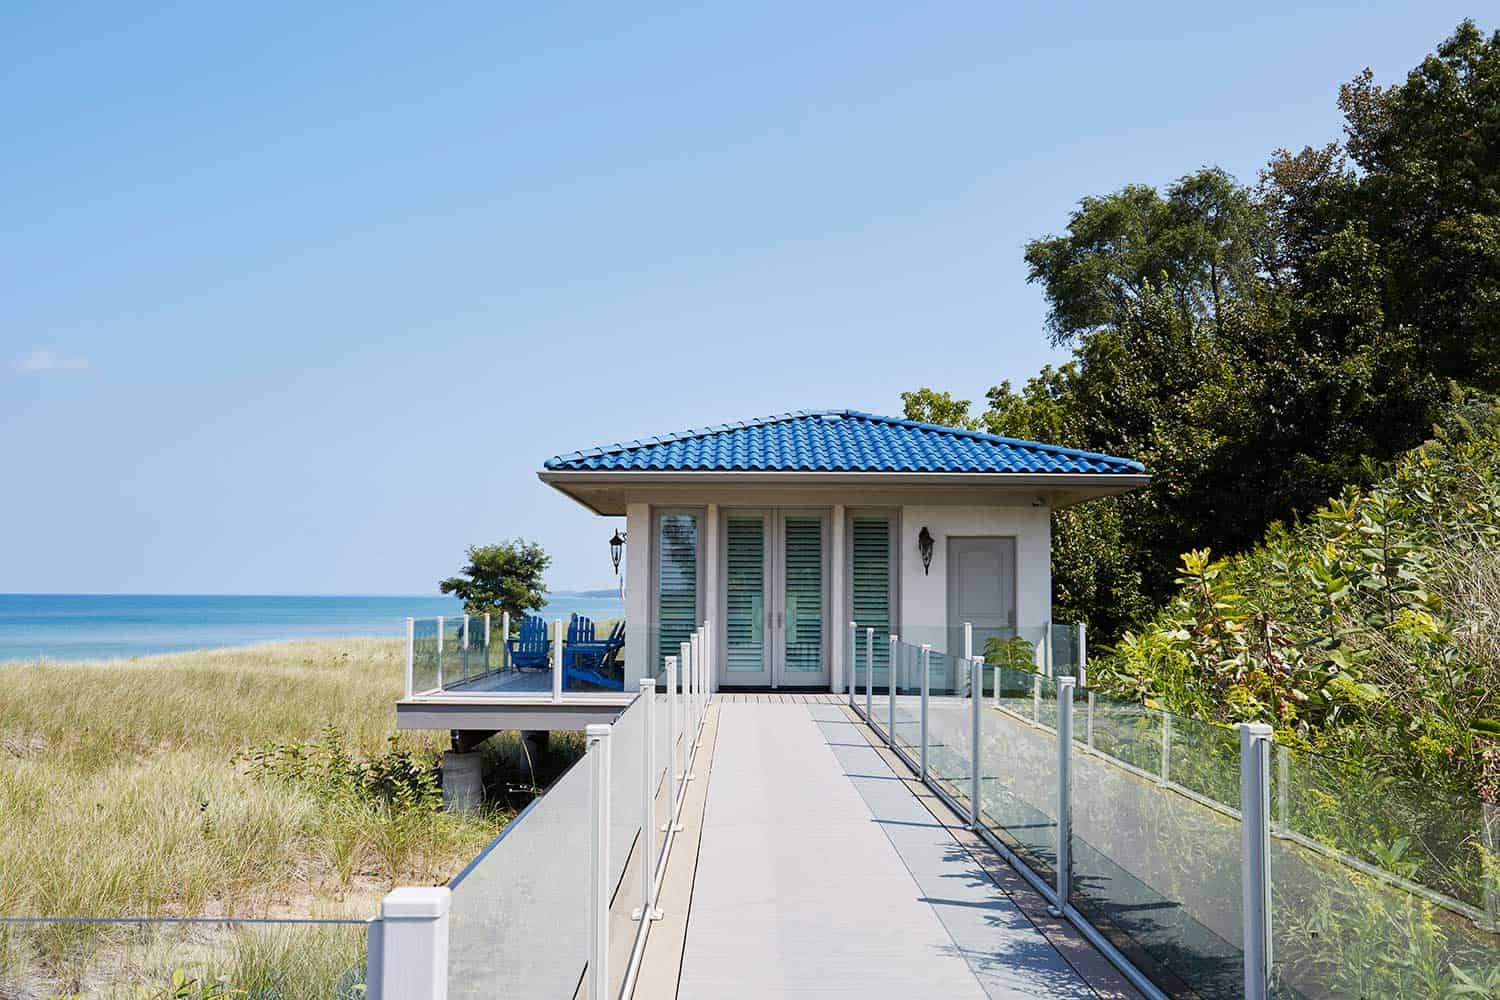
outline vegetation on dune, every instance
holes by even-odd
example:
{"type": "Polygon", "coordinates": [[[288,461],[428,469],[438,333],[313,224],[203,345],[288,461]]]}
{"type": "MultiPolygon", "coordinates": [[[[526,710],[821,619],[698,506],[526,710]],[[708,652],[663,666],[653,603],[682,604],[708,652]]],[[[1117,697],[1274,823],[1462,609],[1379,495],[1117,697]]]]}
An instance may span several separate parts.
{"type": "MultiPolygon", "coordinates": [[[[402,692],[401,643],[382,639],[287,643],[115,661],[7,664],[0,712],[0,916],[368,917],[390,886],[444,882],[458,872],[529,798],[578,753],[566,740],[554,740],[545,760],[529,762],[513,733],[485,744],[492,808],[469,815],[442,812],[438,768],[447,733],[395,734],[392,706],[402,692]]],[[[182,996],[209,996],[222,975],[239,990],[277,973],[288,976],[276,996],[331,996],[329,975],[343,975],[362,946],[361,928],[236,929],[223,924],[194,929],[10,925],[0,930],[0,995],[108,994],[123,983],[146,986],[149,995],[173,996],[171,974],[179,969],[197,985],[182,996]]]]}

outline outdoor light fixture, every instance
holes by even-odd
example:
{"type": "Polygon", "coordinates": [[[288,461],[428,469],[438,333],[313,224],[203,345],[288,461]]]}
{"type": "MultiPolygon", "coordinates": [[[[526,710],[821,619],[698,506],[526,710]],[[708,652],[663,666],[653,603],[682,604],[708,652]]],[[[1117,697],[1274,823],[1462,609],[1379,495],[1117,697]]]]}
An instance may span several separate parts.
{"type": "Polygon", "coordinates": [[[928,528],[924,525],[919,532],[918,541],[919,550],[924,570],[924,576],[928,574],[933,553],[934,539],[928,528]]]}
{"type": "Polygon", "coordinates": [[[609,542],[612,563],[615,571],[618,574],[623,549],[627,540],[627,535],[617,529],[612,536],[609,542]]]}

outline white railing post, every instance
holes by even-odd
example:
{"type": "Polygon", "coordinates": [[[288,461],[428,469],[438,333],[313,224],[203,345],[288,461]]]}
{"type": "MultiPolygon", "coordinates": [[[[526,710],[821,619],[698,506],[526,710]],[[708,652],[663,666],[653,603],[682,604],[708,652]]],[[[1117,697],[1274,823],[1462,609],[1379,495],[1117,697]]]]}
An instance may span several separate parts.
{"type": "Polygon", "coordinates": [[[1071,776],[1073,717],[1073,697],[1077,679],[1070,676],[1057,677],[1058,716],[1057,727],[1058,754],[1057,761],[1058,784],[1057,798],[1056,892],[1059,916],[1070,895],[1071,864],[1070,849],[1071,827],[1071,776]]]}
{"type": "Polygon", "coordinates": [[[1086,744],[1088,748],[1094,749],[1094,725],[1095,703],[1095,692],[1091,690],[1087,691],[1086,728],[1086,744]]]}
{"type": "Polygon", "coordinates": [[[682,675],[684,710],[684,780],[692,780],[691,760],[693,748],[696,742],[696,708],[693,689],[694,677],[694,669],[692,659],[692,644],[686,640],[679,644],[679,661],[682,675]]]}
{"type": "Polygon", "coordinates": [[[1054,676],[1054,647],[1052,623],[1050,619],[1044,626],[1043,674],[1048,677],[1054,676]]]}
{"type": "Polygon", "coordinates": [[[856,662],[857,658],[857,623],[851,619],[849,625],[846,662],[848,671],[847,685],[849,706],[854,707],[856,702],[857,670],[856,662]]]}
{"type": "Polygon", "coordinates": [[[441,691],[444,687],[443,678],[443,652],[445,620],[444,616],[438,616],[436,620],[437,624],[436,669],[437,690],[441,691]]]}
{"type": "Polygon", "coordinates": [[[565,635],[561,619],[555,619],[553,631],[552,682],[552,700],[559,703],[562,699],[563,683],[563,650],[565,635]]]}
{"type": "Polygon", "coordinates": [[[1086,623],[1081,621],[1076,626],[1076,644],[1078,663],[1077,669],[1078,685],[1087,688],[1087,656],[1086,623]]]}
{"type": "Polygon", "coordinates": [[[1159,781],[1163,785],[1170,783],[1171,748],[1172,730],[1172,717],[1170,713],[1164,710],[1162,714],[1162,733],[1161,737],[1159,781]]]}
{"type": "Polygon", "coordinates": [[[510,616],[508,612],[502,612],[501,621],[501,646],[499,664],[499,669],[504,669],[509,651],[510,616]]]}
{"type": "Polygon", "coordinates": [[[1041,682],[1041,675],[1037,675],[1033,677],[1032,722],[1040,724],[1041,682]]]}
{"type": "Polygon", "coordinates": [[[659,919],[662,913],[656,908],[655,879],[657,846],[655,838],[654,805],[657,772],[654,757],[656,743],[655,678],[641,678],[639,682],[640,696],[644,700],[643,753],[643,807],[640,845],[642,889],[641,906],[632,919],[659,919]]]}
{"type": "Polygon", "coordinates": [[[983,709],[982,680],[984,656],[968,658],[970,668],[971,728],[970,827],[978,832],[981,826],[982,812],[981,796],[982,792],[982,713],[983,709]]]}
{"type": "Polygon", "coordinates": [[[1269,803],[1269,751],[1273,729],[1267,724],[1239,723],[1242,848],[1244,995],[1248,1000],[1267,1000],[1271,964],[1269,852],[1270,848],[1269,803]]]}
{"type": "Polygon", "coordinates": [[[924,783],[928,780],[929,727],[930,644],[924,644],[921,648],[921,664],[922,674],[920,686],[920,711],[919,736],[920,778],[924,783]]]}
{"type": "Polygon", "coordinates": [[[701,728],[706,700],[704,690],[704,670],[703,637],[702,626],[694,630],[691,638],[692,646],[692,658],[695,680],[695,693],[697,701],[697,712],[698,726],[701,728]]]}
{"type": "Polygon", "coordinates": [[[865,701],[865,718],[867,723],[873,723],[873,709],[872,705],[873,689],[873,645],[874,627],[866,627],[866,678],[865,701]]]}
{"type": "Polygon", "coordinates": [[[888,672],[888,720],[887,741],[892,750],[896,750],[896,733],[895,729],[896,707],[896,694],[898,666],[897,658],[900,652],[898,635],[890,636],[891,653],[888,672]]]}
{"type": "Polygon", "coordinates": [[[591,724],[586,727],[587,752],[590,759],[591,791],[590,834],[590,874],[588,908],[589,940],[588,977],[589,985],[588,1000],[605,1000],[609,993],[608,966],[609,858],[609,834],[610,740],[612,727],[604,724],[591,724]]]}
{"type": "Polygon", "coordinates": [[[707,619],[704,624],[703,650],[704,654],[704,673],[705,707],[711,702],[715,687],[716,651],[712,619],[707,619]]]}
{"type": "MultiPolygon", "coordinates": [[[[974,656],[973,651],[973,643],[972,624],[966,621],[963,625],[963,646],[964,650],[963,655],[965,661],[971,660],[974,656]]],[[[982,688],[982,681],[978,687],[982,688]]]]}
{"type": "Polygon", "coordinates": [[[406,617],[406,650],[404,678],[405,682],[405,698],[410,699],[413,694],[414,672],[414,621],[413,617],[406,617]]]}
{"type": "Polygon", "coordinates": [[[400,887],[390,891],[382,900],[380,918],[372,924],[368,937],[366,981],[368,985],[367,996],[376,1000],[446,1000],[448,994],[449,922],[451,891],[446,887],[400,887]]]}
{"type": "Polygon", "coordinates": [[[678,667],[678,656],[666,656],[665,660],[667,691],[667,714],[669,757],[667,764],[668,788],[668,819],[661,832],[665,834],[672,832],[677,815],[678,791],[681,775],[678,765],[679,742],[678,667]]]}

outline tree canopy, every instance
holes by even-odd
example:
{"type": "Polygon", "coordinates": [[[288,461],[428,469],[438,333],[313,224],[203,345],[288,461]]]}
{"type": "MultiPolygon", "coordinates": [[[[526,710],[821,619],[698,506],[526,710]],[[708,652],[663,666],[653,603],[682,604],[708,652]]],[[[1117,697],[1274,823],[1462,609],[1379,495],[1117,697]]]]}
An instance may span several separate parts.
{"type": "Polygon", "coordinates": [[[542,577],[551,560],[539,544],[518,538],[509,542],[467,548],[468,561],[457,576],[447,578],[439,582],[440,593],[455,595],[464,601],[465,613],[472,615],[508,612],[514,624],[528,611],[538,610],[544,606],[547,592],[542,577]]]}
{"type": "Polygon", "coordinates": [[[1102,638],[1111,639],[1171,596],[1179,554],[1197,548],[1241,552],[1276,522],[1294,520],[1351,483],[1368,483],[1398,454],[1420,443],[1445,413],[1451,383],[1486,391],[1500,390],[1500,33],[1486,36],[1467,20],[1401,83],[1382,88],[1366,70],[1340,90],[1344,141],[1295,153],[1278,150],[1253,184],[1243,184],[1216,167],[1203,167],[1160,190],[1142,183],[1082,199],[1062,233],[1034,239],[1023,248],[1029,279],[1041,287],[1049,308],[1046,336],[1073,349],[1068,363],[1045,369],[1018,388],[1004,382],[987,391],[984,411],[973,415],[970,402],[926,387],[902,395],[908,417],[1128,456],[1146,463],[1153,484],[1137,494],[1058,512],[1054,547],[1057,616],[1085,618],[1102,638]]]}

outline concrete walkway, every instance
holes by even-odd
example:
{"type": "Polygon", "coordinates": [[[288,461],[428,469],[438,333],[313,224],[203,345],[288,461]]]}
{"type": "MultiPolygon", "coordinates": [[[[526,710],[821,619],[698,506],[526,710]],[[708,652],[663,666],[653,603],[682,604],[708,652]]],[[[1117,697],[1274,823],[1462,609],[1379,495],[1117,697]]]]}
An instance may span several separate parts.
{"type": "Polygon", "coordinates": [[[741,704],[719,702],[716,740],[678,987],[679,998],[796,996],[1085,998],[1097,995],[865,740],[842,708],[833,704],[741,704]]]}

